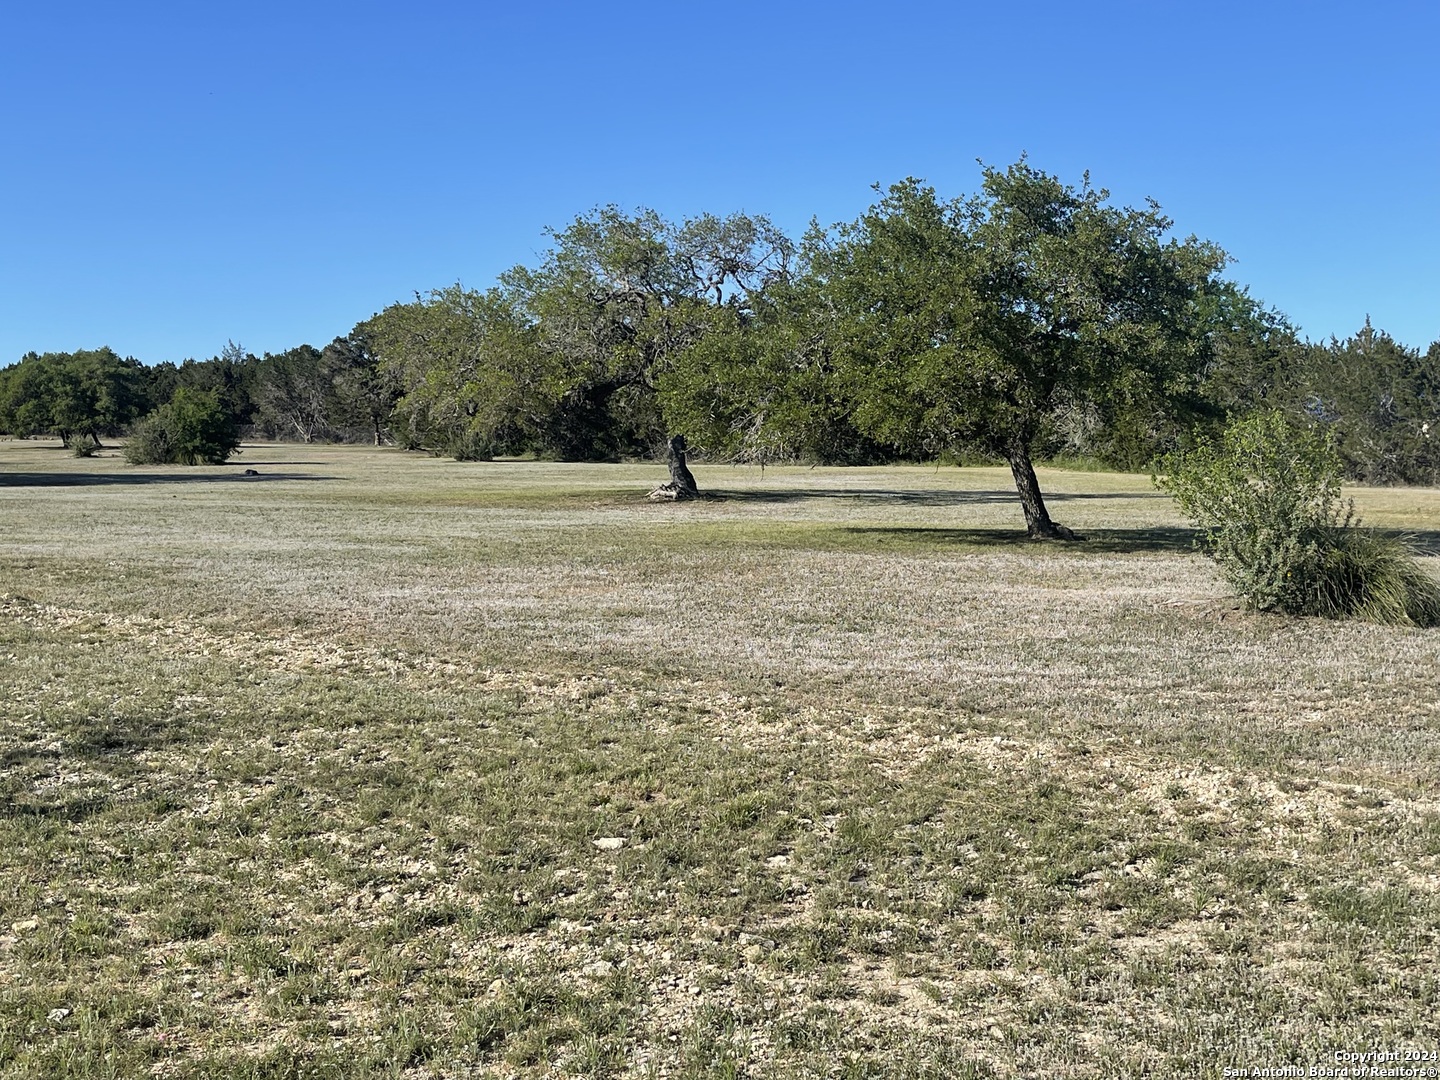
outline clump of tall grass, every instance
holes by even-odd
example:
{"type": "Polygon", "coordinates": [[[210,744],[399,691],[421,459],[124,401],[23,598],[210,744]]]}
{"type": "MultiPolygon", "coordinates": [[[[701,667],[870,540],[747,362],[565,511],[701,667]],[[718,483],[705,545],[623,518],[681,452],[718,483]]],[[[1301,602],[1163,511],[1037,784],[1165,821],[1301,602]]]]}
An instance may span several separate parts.
{"type": "Polygon", "coordinates": [[[1334,532],[1324,567],[1311,583],[1312,595],[1305,606],[1315,614],[1330,617],[1356,617],[1376,622],[1430,627],[1440,625],[1440,584],[1417,563],[1403,541],[1364,528],[1352,527],[1334,532]]]}
{"type": "Polygon", "coordinates": [[[1155,478],[1203,532],[1202,545],[1243,602],[1255,610],[1334,618],[1359,618],[1385,623],[1423,626],[1440,626],[1440,584],[1416,562],[1402,541],[1360,527],[1351,501],[1341,498],[1341,462],[1331,433],[1295,425],[1278,412],[1256,414],[1229,425],[1217,443],[1202,438],[1193,448],[1165,458],[1155,478]]]}

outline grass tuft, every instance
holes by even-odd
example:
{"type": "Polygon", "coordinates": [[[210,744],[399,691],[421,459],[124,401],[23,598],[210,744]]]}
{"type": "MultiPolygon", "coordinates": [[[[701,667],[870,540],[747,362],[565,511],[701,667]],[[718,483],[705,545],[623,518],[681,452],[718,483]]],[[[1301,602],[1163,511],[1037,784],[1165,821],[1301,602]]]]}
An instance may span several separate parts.
{"type": "Polygon", "coordinates": [[[1440,625],[1440,583],[1419,565],[1403,541],[1371,530],[1353,527],[1336,531],[1318,572],[1305,585],[1313,592],[1305,607],[1315,614],[1332,618],[1355,617],[1382,624],[1433,627],[1440,625]]]}

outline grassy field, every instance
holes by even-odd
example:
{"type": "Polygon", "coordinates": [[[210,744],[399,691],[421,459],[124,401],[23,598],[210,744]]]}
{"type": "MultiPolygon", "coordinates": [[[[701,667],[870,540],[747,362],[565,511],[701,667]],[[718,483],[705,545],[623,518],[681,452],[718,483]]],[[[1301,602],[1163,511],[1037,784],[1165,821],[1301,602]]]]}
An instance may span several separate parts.
{"type": "MultiPolygon", "coordinates": [[[[997,469],[695,469],[701,486],[722,496],[692,505],[648,505],[660,467],[446,462],[386,449],[250,446],[226,468],[133,468],[113,454],[83,461],[44,443],[0,441],[0,1076],[620,1076],[1031,1077],[1219,1076],[1224,1068],[1333,1064],[1335,1051],[1440,1050],[1440,632],[1247,616],[1230,602],[1168,501],[1135,475],[1042,472],[1054,517],[1091,537],[1075,545],[1027,544],[1008,474],[997,469]]],[[[1409,532],[1440,570],[1440,491],[1356,491],[1366,521],[1409,532]]]]}

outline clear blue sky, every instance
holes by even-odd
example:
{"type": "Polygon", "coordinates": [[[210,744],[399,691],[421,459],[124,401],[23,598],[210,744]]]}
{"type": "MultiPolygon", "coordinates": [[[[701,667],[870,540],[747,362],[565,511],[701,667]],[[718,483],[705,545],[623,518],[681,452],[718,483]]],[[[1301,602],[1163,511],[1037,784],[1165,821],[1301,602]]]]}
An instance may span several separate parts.
{"type": "Polygon", "coordinates": [[[1235,256],[1230,273],[1316,338],[1353,333],[1367,315],[1404,342],[1423,347],[1440,336],[1440,6],[1432,3],[903,3],[423,3],[97,3],[5,4],[0,30],[0,365],[34,351],[108,346],[150,362],[214,355],[232,338],[256,353],[327,341],[388,304],[458,280],[476,288],[545,248],[544,232],[601,203],[651,206],[674,218],[702,211],[765,213],[798,234],[813,214],[825,223],[854,218],[872,201],[871,183],[921,176],[950,196],[975,190],[978,158],[1002,166],[1027,151],[1033,165],[1076,183],[1085,168],[1122,203],[1156,197],[1183,233],[1215,240],[1235,256]]]}

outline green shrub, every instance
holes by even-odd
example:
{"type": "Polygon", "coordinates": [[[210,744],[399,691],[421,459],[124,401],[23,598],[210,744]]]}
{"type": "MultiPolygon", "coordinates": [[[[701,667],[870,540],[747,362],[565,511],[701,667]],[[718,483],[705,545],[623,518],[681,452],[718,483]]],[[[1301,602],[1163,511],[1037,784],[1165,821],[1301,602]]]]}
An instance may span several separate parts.
{"type": "Polygon", "coordinates": [[[1255,610],[1328,617],[1358,617],[1384,622],[1430,626],[1440,624],[1440,585],[1413,560],[1403,543],[1358,527],[1352,503],[1341,496],[1342,464],[1331,433],[1296,426],[1278,412],[1252,415],[1227,427],[1218,444],[1203,439],[1193,449],[1166,457],[1155,483],[1175,497],[1181,508],[1203,532],[1203,548],[1216,560],[1226,580],[1247,605],[1255,610]]]}
{"type": "Polygon", "coordinates": [[[153,411],[139,423],[125,447],[126,459],[135,464],[221,464],[238,448],[239,438],[234,421],[211,392],[182,388],[176,391],[170,402],[153,411]]]}

